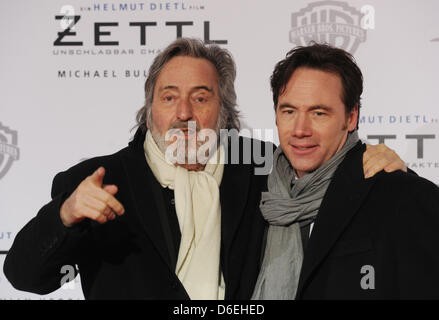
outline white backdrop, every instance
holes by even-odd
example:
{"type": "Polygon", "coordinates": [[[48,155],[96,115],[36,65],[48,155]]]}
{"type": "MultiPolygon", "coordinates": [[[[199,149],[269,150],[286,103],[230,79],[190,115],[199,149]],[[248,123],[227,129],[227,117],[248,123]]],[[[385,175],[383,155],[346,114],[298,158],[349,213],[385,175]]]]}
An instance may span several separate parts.
{"type": "MultiPolygon", "coordinates": [[[[176,38],[179,28],[182,35],[217,41],[232,52],[238,67],[236,86],[244,128],[275,129],[269,78],[276,62],[283,58],[288,50],[311,39],[329,42],[352,52],[363,72],[365,81],[360,123],[360,136],[374,144],[379,141],[371,136],[391,136],[384,142],[397,151],[407,164],[419,174],[439,184],[439,112],[437,99],[439,62],[439,0],[387,0],[317,1],[295,0],[260,1],[206,0],[158,1],[95,1],[77,0],[68,2],[56,0],[34,1],[16,0],[0,2],[0,252],[0,266],[16,234],[50,198],[51,181],[54,175],[86,158],[112,153],[126,145],[132,136],[136,112],[144,102],[144,74],[156,53],[176,38]],[[59,37],[70,21],[60,19],[65,15],[78,16],[71,35],[59,37]],[[149,22],[141,45],[141,27],[129,25],[134,22],[149,22]],[[101,46],[99,42],[119,42],[101,46]]],[[[0,271],[0,299],[83,299],[78,281],[75,288],[65,288],[46,296],[40,296],[14,290],[0,271]]],[[[278,142],[276,132],[273,139],[278,142]]]]}

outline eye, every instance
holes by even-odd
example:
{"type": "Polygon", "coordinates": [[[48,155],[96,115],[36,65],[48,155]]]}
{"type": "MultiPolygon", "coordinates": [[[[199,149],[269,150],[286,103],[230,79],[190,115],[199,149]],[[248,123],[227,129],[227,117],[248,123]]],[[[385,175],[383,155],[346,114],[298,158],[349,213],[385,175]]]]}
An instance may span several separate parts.
{"type": "Polygon", "coordinates": [[[325,115],[325,113],[321,111],[316,111],[315,114],[316,116],[320,117],[325,115]]]}
{"type": "Polygon", "coordinates": [[[282,111],[284,114],[290,115],[294,113],[294,110],[290,109],[287,109],[282,111]]]}
{"type": "Polygon", "coordinates": [[[163,97],[163,100],[166,102],[170,102],[174,100],[174,97],[170,95],[167,95],[163,97]]]}
{"type": "Polygon", "coordinates": [[[197,96],[199,97],[195,97],[194,100],[199,103],[204,103],[208,100],[206,98],[202,96],[197,96]]]}

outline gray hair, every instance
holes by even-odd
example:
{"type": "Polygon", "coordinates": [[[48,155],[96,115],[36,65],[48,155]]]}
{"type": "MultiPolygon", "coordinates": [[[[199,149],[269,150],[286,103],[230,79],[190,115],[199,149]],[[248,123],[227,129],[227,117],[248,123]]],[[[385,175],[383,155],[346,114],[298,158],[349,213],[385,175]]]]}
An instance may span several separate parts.
{"type": "Polygon", "coordinates": [[[239,112],[236,107],[236,94],[234,86],[234,81],[236,77],[236,67],[233,59],[230,53],[225,49],[223,49],[216,45],[206,45],[200,40],[188,38],[179,38],[172,43],[157,56],[155,58],[150,68],[145,84],[145,104],[137,113],[136,118],[137,124],[142,130],[146,131],[146,123],[150,124],[151,118],[151,107],[153,100],[154,89],[157,78],[164,67],[173,57],[180,56],[185,56],[205,59],[211,62],[216,69],[218,76],[218,81],[220,105],[220,111],[218,125],[220,128],[240,130],[239,112]]]}

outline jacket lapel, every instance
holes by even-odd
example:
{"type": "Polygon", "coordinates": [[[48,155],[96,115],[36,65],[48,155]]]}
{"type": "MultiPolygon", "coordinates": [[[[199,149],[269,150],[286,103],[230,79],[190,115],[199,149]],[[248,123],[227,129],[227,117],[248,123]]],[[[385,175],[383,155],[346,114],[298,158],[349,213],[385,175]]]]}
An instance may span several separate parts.
{"type": "Polygon", "coordinates": [[[242,166],[238,165],[229,164],[225,165],[222,182],[220,188],[221,217],[222,229],[221,235],[223,244],[227,252],[232,242],[234,234],[235,234],[242,215],[244,210],[244,206],[246,201],[248,192],[249,176],[250,169],[246,171],[242,170],[242,166]]]}
{"type": "MultiPolygon", "coordinates": [[[[242,159],[238,160],[240,164],[235,164],[231,163],[231,146],[229,141],[227,163],[224,167],[224,172],[220,187],[221,219],[221,253],[222,257],[221,262],[226,285],[226,298],[232,294],[236,288],[230,286],[238,281],[230,281],[230,269],[235,266],[229,259],[229,255],[231,250],[231,246],[244,212],[244,208],[247,200],[250,180],[253,173],[251,165],[243,165],[242,159]]],[[[243,140],[240,136],[239,144],[243,146],[243,140]]]]}
{"type": "Polygon", "coordinates": [[[155,178],[147,163],[144,155],[143,144],[145,136],[139,129],[136,133],[134,139],[130,144],[128,149],[121,156],[127,178],[127,182],[130,188],[129,192],[135,210],[134,214],[137,222],[138,220],[141,226],[146,232],[147,237],[151,240],[164,260],[167,264],[172,272],[176,272],[171,267],[172,263],[172,259],[169,245],[171,240],[166,237],[165,230],[166,226],[161,218],[166,216],[166,210],[163,203],[163,196],[161,192],[161,186],[155,178]]]}
{"type": "Polygon", "coordinates": [[[360,141],[346,156],[344,160],[336,171],[322,202],[321,206],[313,227],[312,233],[307,246],[301,271],[296,299],[300,299],[304,289],[313,273],[328,254],[338,239],[346,228],[366,197],[373,183],[373,179],[364,180],[362,158],[365,147],[360,141]]]}

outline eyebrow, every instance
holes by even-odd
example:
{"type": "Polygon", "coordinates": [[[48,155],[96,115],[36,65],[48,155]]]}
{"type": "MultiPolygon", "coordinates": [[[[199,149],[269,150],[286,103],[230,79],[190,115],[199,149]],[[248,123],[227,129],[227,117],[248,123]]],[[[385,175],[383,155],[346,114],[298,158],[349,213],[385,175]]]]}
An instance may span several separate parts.
{"type": "MultiPolygon", "coordinates": [[[[308,110],[312,111],[313,110],[322,109],[327,111],[331,111],[333,108],[330,107],[325,105],[313,105],[309,107],[308,106],[308,110]]],[[[284,103],[280,105],[279,104],[279,109],[289,108],[298,109],[297,107],[288,103],[284,103]]]]}
{"type": "Polygon", "coordinates": [[[312,110],[310,111],[320,109],[327,111],[332,111],[333,109],[334,108],[324,105],[313,105],[315,106],[311,106],[310,105],[309,110],[312,110]]]}
{"type": "Polygon", "coordinates": [[[201,90],[199,89],[205,90],[209,92],[213,92],[213,89],[206,86],[202,86],[204,85],[200,86],[197,86],[192,89],[194,89],[201,90]]]}
{"type": "MultiPolygon", "coordinates": [[[[198,90],[205,90],[211,93],[213,92],[213,89],[208,87],[204,85],[199,85],[201,86],[196,86],[191,89],[191,91],[198,90]]],[[[160,89],[160,91],[162,91],[168,89],[178,89],[178,87],[174,85],[167,85],[160,89]]]]}

